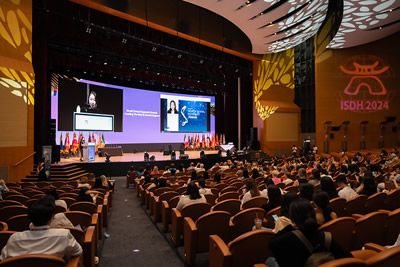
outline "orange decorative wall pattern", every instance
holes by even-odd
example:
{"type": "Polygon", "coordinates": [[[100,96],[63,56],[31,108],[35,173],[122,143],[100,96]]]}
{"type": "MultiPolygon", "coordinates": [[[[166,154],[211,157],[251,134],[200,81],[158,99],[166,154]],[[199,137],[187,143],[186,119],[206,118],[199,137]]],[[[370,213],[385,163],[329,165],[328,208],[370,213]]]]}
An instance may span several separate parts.
{"type": "MultiPolygon", "coordinates": [[[[265,120],[278,110],[279,106],[277,105],[266,105],[262,104],[261,100],[269,100],[273,101],[276,99],[268,98],[268,92],[272,87],[277,86],[292,90],[294,89],[294,49],[289,49],[285,51],[278,53],[264,55],[262,60],[255,64],[255,71],[256,77],[254,78],[253,99],[256,111],[261,119],[265,120]]],[[[288,100],[292,102],[292,99],[288,100]]]]}
{"type": "Polygon", "coordinates": [[[0,127],[8,130],[0,132],[0,166],[7,166],[9,180],[18,180],[27,174],[32,168],[33,162],[32,153],[33,155],[34,97],[34,75],[32,63],[32,0],[2,0],[0,6],[0,97],[2,100],[2,105],[0,105],[0,127]]]}

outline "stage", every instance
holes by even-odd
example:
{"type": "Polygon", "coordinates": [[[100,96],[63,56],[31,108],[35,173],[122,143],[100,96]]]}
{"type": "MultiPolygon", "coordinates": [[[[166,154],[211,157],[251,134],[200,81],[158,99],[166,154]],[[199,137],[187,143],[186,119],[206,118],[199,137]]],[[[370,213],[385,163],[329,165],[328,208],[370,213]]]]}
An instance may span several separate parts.
{"type": "MultiPolygon", "coordinates": [[[[123,153],[123,156],[111,156],[110,159],[111,162],[144,162],[144,152],[139,152],[137,153],[123,153]]],[[[61,158],[59,165],[65,165],[73,163],[73,164],[92,163],[96,163],[105,162],[106,157],[100,157],[96,155],[95,160],[90,162],[85,159],[82,163],[78,156],[74,156],[67,158],[61,158]]],[[[150,157],[154,155],[155,157],[155,161],[171,161],[171,155],[163,155],[163,152],[156,151],[158,152],[148,152],[150,157]]],[[[195,159],[200,159],[200,151],[185,151],[185,154],[189,156],[188,160],[195,159]]],[[[218,150],[205,150],[206,157],[218,156],[218,150]]],[[[179,160],[179,152],[176,152],[176,159],[179,160]]]]}

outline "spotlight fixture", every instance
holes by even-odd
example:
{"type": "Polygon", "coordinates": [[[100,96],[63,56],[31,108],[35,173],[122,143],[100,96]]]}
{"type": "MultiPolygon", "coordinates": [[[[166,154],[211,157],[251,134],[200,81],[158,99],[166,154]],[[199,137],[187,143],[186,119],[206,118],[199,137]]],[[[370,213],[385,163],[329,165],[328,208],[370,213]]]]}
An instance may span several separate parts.
{"type": "Polygon", "coordinates": [[[154,47],[152,47],[152,52],[156,52],[157,51],[157,47],[152,46],[154,47]]]}
{"type": "Polygon", "coordinates": [[[91,34],[92,30],[92,29],[89,25],[86,29],[86,33],[91,34]]]}
{"type": "Polygon", "coordinates": [[[180,58],[178,59],[182,58],[182,54],[178,54],[177,58],[180,58]]]}
{"type": "Polygon", "coordinates": [[[123,43],[121,44],[126,44],[127,43],[127,39],[125,38],[123,38],[121,42],[123,43]]]}
{"type": "Polygon", "coordinates": [[[104,65],[107,65],[109,63],[105,62],[104,61],[104,65]]]}
{"type": "Polygon", "coordinates": [[[218,68],[221,69],[222,69],[222,65],[219,65],[218,68]]]}
{"type": "Polygon", "coordinates": [[[204,60],[202,58],[200,61],[200,64],[203,64],[204,62],[204,60]]]}

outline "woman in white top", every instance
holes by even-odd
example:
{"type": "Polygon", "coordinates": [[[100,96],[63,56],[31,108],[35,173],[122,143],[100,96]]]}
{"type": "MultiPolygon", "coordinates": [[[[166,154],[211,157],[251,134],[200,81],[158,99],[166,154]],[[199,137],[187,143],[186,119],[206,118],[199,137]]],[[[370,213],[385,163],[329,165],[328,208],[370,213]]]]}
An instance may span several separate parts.
{"type": "Polygon", "coordinates": [[[254,180],[252,180],[246,182],[246,192],[243,197],[242,200],[242,205],[246,202],[255,197],[260,196],[267,198],[267,194],[263,191],[261,193],[258,189],[257,185],[254,180]]]}
{"type": "Polygon", "coordinates": [[[199,189],[196,185],[194,181],[193,181],[188,184],[186,193],[180,197],[179,202],[178,202],[176,207],[178,210],[182,210],[185,207],[190,204],[199,203],[207,203],[207,199],[203,195],[199,193],[199,189]]]}

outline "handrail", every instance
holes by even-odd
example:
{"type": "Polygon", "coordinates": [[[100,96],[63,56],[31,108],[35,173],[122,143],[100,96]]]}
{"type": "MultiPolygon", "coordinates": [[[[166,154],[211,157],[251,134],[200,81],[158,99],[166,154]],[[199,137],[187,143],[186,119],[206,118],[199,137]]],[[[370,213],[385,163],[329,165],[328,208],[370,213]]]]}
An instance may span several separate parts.
{"type": "Polygon", "coordinates": [[[33,152],[21,160],[15,164],[14,163],[13,167],[17,167],[19,165],[23,162],[31,157],[36,154],[36,151],[33,152]]]}

